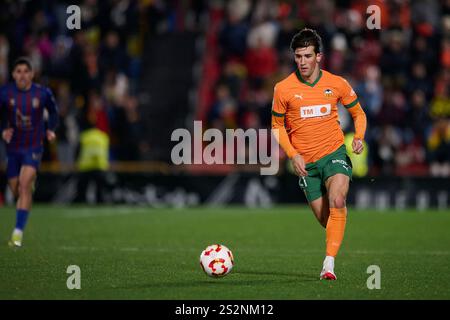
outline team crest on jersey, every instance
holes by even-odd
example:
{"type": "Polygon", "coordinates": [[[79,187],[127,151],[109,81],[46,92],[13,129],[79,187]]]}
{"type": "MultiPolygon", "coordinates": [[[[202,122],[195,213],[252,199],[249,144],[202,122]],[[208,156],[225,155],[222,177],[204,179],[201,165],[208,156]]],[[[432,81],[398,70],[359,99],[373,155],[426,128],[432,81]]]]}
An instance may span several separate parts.
{"type": "Polygon", "coordinates": [[[12,97],[9,102],[10,106],[13,107],[14,107],[15,103],[15,101],[12,97]]]}
{"type": "Polygon", "coordinates": [[[324,91],[324,95],[327,97],[329,97],[333,96],[333,93],[331,89],[325,89],[324,91]]]}
{"type": "Polygon", "coordinates": [[[32,101],[32,107],[36,109],[37,108],[39,107],[40,102],[38,98],[33,98],[32,101]]]}

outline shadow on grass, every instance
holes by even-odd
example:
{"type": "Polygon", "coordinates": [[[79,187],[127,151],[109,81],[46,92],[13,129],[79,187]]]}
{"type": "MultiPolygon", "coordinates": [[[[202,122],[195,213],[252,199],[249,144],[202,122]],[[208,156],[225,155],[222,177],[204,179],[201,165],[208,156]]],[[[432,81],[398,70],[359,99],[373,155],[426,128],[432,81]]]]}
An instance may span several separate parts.
{"type": "Polygon", "coordinates": [[[298,273],[275,272],[274,271],[270,272],[264,271],[254,271],[240,270],[235,272],[235,274],[253,275],[262,276],[279,276],[295,278],[288,281],[290,282],[293,281],[316,281],[318,280],[318,276],[314,276],[310,274],[298,273]]]}
{"type": "Polygon", "coordinates": [[[170,289],[195,288],[199,288],[207,286],[230,286],[234,287],[241,286],[265,286],[270,283],[291,283],[293,280],[283,280],[275,279],[265,280],[263,279],[247,280],[229,279],[225,280],[221,278],[216,279],[210,278],[212,279],[208,279],[197,281],[192,280],[188,281],[160,282],[151,282],[147,283],[131,284],[125,287],[114,287],[114,289],[154,289],[158,288],[165,289],[172,288],[170,289]]]}
{"type": "Polygon", "coordinates": [[[220,278],[206,278],[203,280],[170,281],[158,282],[152,282],[131,284],[125,287],[113,287],[116,289],[143,289],[160,288],[165,289],[170,288],[174,289],[189,288],[198,288],[206,286],[229,286],[236,287],[241,286],[264,287],[271,284],[291,284],[297,282],[306,282],[319,281],[318,277],[309,274],[295,273],[268,272],[256,271],[247,271],[239,271],[233,272],[231,276],[220,278]],[[248,275],[261,276],[257,279],[241,279],[235,277],[240,275],[248,275]]]}

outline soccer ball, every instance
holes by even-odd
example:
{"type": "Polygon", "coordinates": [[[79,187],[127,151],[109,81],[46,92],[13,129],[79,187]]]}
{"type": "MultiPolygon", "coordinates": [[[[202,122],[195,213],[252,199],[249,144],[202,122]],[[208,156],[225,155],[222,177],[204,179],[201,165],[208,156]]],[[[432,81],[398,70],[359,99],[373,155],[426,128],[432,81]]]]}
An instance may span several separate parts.
{"type": "Polygon", "coordinates": [[[209,246],[201,253],[200,258],[200,264],[203,270],[208,276],[215,277],[221,277],[227,275],[232,269],[234,264],[234,260],[232,252],[227,247],[220,244],[214,244],[209,246]]]}

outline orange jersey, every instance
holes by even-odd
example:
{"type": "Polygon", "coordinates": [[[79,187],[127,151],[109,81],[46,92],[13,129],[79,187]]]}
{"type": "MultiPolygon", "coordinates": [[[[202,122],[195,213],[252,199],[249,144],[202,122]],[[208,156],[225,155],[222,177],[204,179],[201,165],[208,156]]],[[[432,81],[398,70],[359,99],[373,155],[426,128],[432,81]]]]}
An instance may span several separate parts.
{"type": "MultiPolygon", "coordinates": [[[[272,113],[276,117],[284,117],[286,130],[292,147],[303,156],[305,163],[313,162],[338,149],[344,142],[344,135],[339,123],[338,112],[338,101],[348,109],[356,106],[360,109],[357,96],[352,88],[346,80],[321,69],[317,79],[312,83],[304,82],[298,70],[275,85],[272,113]]],[[[288,155],[292,156],[293,150],[287,150],[288,155]]]]}

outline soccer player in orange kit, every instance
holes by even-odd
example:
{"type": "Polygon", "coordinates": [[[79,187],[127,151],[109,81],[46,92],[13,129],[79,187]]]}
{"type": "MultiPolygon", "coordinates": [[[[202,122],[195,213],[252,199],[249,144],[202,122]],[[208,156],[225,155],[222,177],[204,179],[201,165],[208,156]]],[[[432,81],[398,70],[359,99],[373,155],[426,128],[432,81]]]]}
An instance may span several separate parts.
{"type": "Polygon", "coordinates": [[[350,112],[354,122],[355,132],[352,147],[354,153],[359,154],[363,151],[363,141],[366,128],[366,116],[353,89],[345,79],[321,69],[319,65],[323,56],[321,37],[314,30],[305,28],[293,37],[291,44],[297,66],[297,70],[275,85],[272,109],[272,129],[278,129],[277,140],[292,162],[294,170],[299,177],[299,185],[303,190],[311,208],[317,219],[326,230],[326,255],[320,275],[320,279],[336,280],[334,269],[334,261],[343,240],[347,216],[346,199],[352,174],[352,165],[344,144],[344,136],[338,119],[338,101],[350,112]]]}

